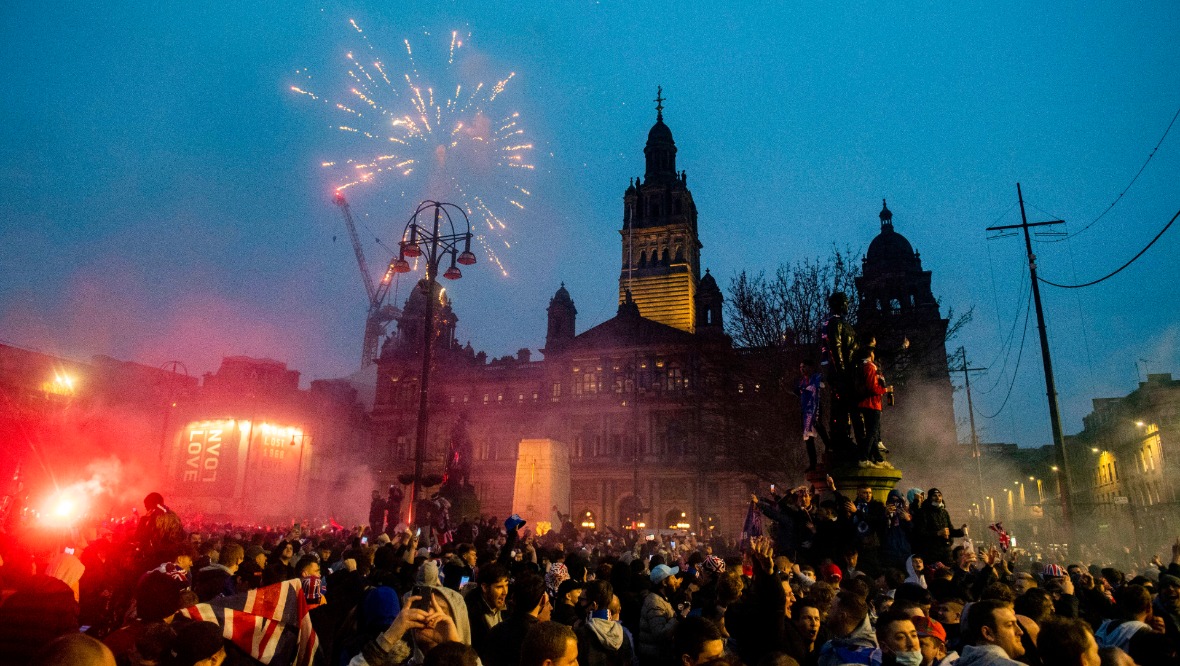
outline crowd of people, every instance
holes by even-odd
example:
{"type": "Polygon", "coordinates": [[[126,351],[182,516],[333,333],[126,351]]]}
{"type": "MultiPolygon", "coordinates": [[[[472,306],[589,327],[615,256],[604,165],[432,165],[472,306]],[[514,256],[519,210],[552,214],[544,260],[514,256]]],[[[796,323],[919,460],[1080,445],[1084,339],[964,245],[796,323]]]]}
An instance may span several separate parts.
{"type": "Polygon", "coordinates": [[[355,530],[333,525],[317,529],[185,524],[155,492],[145,499],[146,514],[136,523],[111,524],[63,547],[31,548],[18,533],[0,534],[0,664],[131,664],[135,665],[312,664],[343,666],[840,666],[847,664],[922,666],[1083,666],[1180,664],[1180,538],[1169,559],[1124,572],[1100,563],[1022,558],[1000,548],[977,546],[950,518],[939,490],[894,492],[882,503],[866,487],[847,498],[830,482],[827,489],[797,488],[781,496],[751,497],[751,520],[741,540],[577,529],[571,522],[539,536],[521,518],[462,520],[446,534],[398,523],[396,511],[355,530]]]}

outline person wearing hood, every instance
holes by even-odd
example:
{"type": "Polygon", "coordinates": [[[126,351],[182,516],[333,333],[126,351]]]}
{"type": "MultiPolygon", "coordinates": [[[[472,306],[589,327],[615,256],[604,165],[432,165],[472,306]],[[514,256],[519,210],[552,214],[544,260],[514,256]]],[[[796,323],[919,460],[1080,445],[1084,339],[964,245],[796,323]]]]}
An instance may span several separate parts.
{"type": "Polygon", "coordinates": [[[619,606],[611,583],[600,580],[589,583],[582,592],[589,611],[589,618],[574,630],[578,641],[578,658],[579,666],[630,666],[635,658],[633,645],[619,620],[619,606]]]}
{"type": "Polygon", "coordinates": [[[955,666],[1021,666],[1015,659],[1025,654],[1021,639],[1023,631],[1013,610],[1008,604],[997,600],[986,600],[972,603],[967,613],[964,637],[965,646],[955,666]]]}
{"type": "Polygon", "coordinates": [[[484,666],[518,666],[521,658],[521,646],[529,630],[538,623],[550,620],[552,607],[545,588],[545,580],[538,575],[527,574],[515,581],[512,588],[510,601],[511,614],[491,629],[481,660],[484,666]]]}
{"type": "Polygon", "coordinates": [[[871,657],[878,647],[878,643],[869,619],[867,600],[848,590],[840,590],[834,599],[826,621],[827,627],[833,637],[821,648],[818,660],[818,666],[841,666],[845,664],[869,664],[871,657]]]}
{"type": "Polygon", "coordinates": [[[1149,592],[1141,585],[1126,585],[1117,589],[1114,593],[1116,605],[1120,618],[1104,620],[1095,633],[1095,639],[1099,648],[1116,647],[1128,652],[1131,640],[1139,631],[1152,631],[1152,627],[1146,621],[1152,614],[1152,600],[1149,592]]]}
{"type": "Polygon", "coordinates": [[[433,566],[435,586],[421,585],[416,589],[430,596],[429,605],[422,609],[419,596],[411,594],[390,626],[371,641],[348,662],[349,666],[421,666],[425,659],[424,655],[437,645],[449,642],[470,643],[470,630],[465,620],[464,608],[453,604],[462,604],[462,597],[438,584],[437,567],[429,562],[422,567],[433,566]]]}
{"type": "Polygon", "coordinates": [[[941,493],[938,488],[931,488],[916,517],[915,536],[915,551],[927,562],[939,561],[951,565],[951,547],[953,540],[967,535],[966,525],[956,529],[952,524],[941,493]]]}
{"type": "Polygon", "coordinates": [[[905,562],[907,577],[904,582],[918,585],[926,590],[927,586],[924,574],[924,564],[922,558],[912,554],[905,562]]]}
{"type": "Polygon", "coordinates": [[[907,558],[912,554],[911,535],[913,524],[912,516],[908,508],[908,504],[900,491],[894,489],[889,492],[885,505],[885,520],[882,533],[880,537],[881,551],[881,562],[884,567],[902,569],[907,558]]]}

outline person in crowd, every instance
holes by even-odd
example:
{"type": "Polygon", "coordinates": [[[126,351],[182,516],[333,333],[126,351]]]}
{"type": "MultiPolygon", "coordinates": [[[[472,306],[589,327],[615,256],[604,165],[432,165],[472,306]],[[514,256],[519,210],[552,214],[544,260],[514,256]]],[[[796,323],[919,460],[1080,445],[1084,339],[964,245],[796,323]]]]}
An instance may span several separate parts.
{"type": "Polygon", "coordinates": [[[520,666],[576,666],[578,662],[578,651],[576,635],[570,627],[556,622],[548,621],[539,623],[530,629],[521,646],[521,655],[520,666]]]}
{"type": "Polygon", "coordinates": [[[237,587],[237,572],[245,557],[244,550],[240,544],[230,543],[224,546],[220,552],[219,562],[212,563],[196,572],[193,582],[193,590],[201,602],[206,602],[219,596],[230,596],[236,593],[237,587]]]}
{"type": "Polygon", "coordinates": [[[954,539],[967,536],[967,526],[955,528],[950,519],[941,491],[937,488],[931,488],[915,517],[914,549],[927,563],[938,561],[948,565],[952,563],[952,546],[954,539]]]}
{"type": "Polygon", "coordinates": [[[1021,639],[1023,633],[1015,614],[1011,607],[1003,602],[994,600],[974,602],[967,611],[966,628],[963,638],[965,645],[956,666],[1017,666],[1020,662],[1015,660],[1025,654],[1021,639]]]}
{"type": "Polygon", "coordinates": [[[284,540],[279,542],[267,557],[267,564],[262,577],[261,586],[265,586],[291,579],[298,578],[294,565],[294,556],[297,542],[284,540]]]}
{"type": "Polygon", "coordinates": [[[1180,577],[1161,572],[1158,577],[1158,591],[1153,601],[1153,615],[1163,620],[1165,633],[1174,644],[1180,647],[1180,577]]]}
{"type": "Polygon", "coordinates": [[[822,624],[820,610],[814,602],[805,598],[795,602],[792,611],[791,617],[796,629],[801,637],[804,650],[804,659],[801,663],[813,662],[823,642],[819,640],[822,624]]]}
{"type": "Polygon", "coordinates": [[[841,590],[835,597],[825,623],[832,638],[822,647],[818,659],[819,666],[837,666],[850,663],[868,663],[868,658],[879,646],[869,618],[867,600],[860,595],[848,590],[841,590]]]}
{"type": "Polygon", "coordinates": [[[923,659],[918,633],[911,615],[895,610],[891,610],[877,618],[876,635],[881,655],[880,665],[885,666],[921,666],[923,659]]]}
{"type": "Polygon", "coordinates": [[[673,666],[698,666],[709,663],[723,655],[725,644],[719,628],[709,620],[698,617],[689,617],[678,623],[673,632],[672,643],[673,666]]]}
{"type": "Polygon", "coordinates": [[[659,564],[653,567],[649,575],[651,590],[644,599],[637,638],[637,651],[641,658],[657,663],[665,655],[676,626],[682,615],[687,615],[687,607],[676,608],[672,605],[681,582],[679,567],[670,567],[665,564],[659,564]]]}
{"type": "Polygon", "coordinates": [[[946,630],[938,621],[928,617],[917,615],[911,617],[918,635],[919,645],[922,656],[921,666],[940,666],[945,662],[952,663],[959,658],[957,654],[948,651],[946,630]]]}
{"type": "Polygon", "coordinates": [[[225,643],[220,626],[212,622],[199,621],[186,624],[178,630],[169,650],[171,656],[166,663],[176,666],[220,666],[226,660],[227,654],[225,643]]]}
{"type": "Polygon", "coordinates": [[[558,587],[552,615],[552,619],[572,627],[581,619],[579,611],[579,603],[583,588],[583,584],[571,578],[562,582],[558,587]]]}
{"type": "Polygon", "coordinates": [[[1100,666],[1099,646],[1089,625],[1082,620],[1065,618],[1054,618],[1046,621],[1040,627],[1038,637],[1038,649],[1044,666],[1100,666]]]}
{"type": "Polygon", "coordinates": [[[493,627],[500,623],[503,611],[506,609],[509,586],[509,570],[497,563],[490,563],[481,567],[478,576],[478,587],[468,592],[465,598],[472,636],[472,645],[483,659],[486,654],[488,637],[493,627]]]}
{"type": "Polygon", "coordinates": [[[61,636],[45,646],[33,663],[34,666],[115,666],[116,662],[113,654],[103,643],[87,635],[78,633],[72,633],[61,636]]]}
{"type": "Polygon", "coordinates": [[[912,554],[911,537],[913,522],[907,503],[900,491],[894,489],[889,492],[885,505],[885,519],[879,539],[881,547],[880,552],[881,565],[886,568],[904,569],[904,563],[912,554]]]}
{"type": "Polygon", "coordinates": [[[520,662],[522,642],[530,629],[539,622],[549,621],[552,609],[543,578],[534,574],[527,574],[513,581],[510,600],[511,613],[490,630],[485,649],[486,659],[482,659],[484,666],[514,666],[520,662]]]}
{"type": "Polygon", "coordinates": [[[583,595],[589,615],[585,622],[574,628],[578,641],[578,661],[580,666],[631,666],[635,658],[633,643],[619,620],[619,616],[621,607],[610,583],[603,580],[596,580],[585,587],[583,595]]]}
{"type": "Polygon", "coordinates": [[[261,545],[251,545],[245,550],[244,559],[237,572],[237,589],[244,590],[252,590],[262,586],[263,577],[267,561],[267,552],[261,545]]]}
{"type": "MultiPolygon", "coordinates": [[[[1098,647],[1117,647],[1126,651],[1134,635],[1141,631],[1153,631],[1153,627],[1146,622],[1152,615],[1152,599],[1150,593],[1141,585],[1124,585],[1113,592],[1119,617],[1104,620],[1095,633],[1098,647]]],[[[1160,629],[1164,628],[1161,620],[1160,629]]]]}
{"type": "Polygon", "coordinates": [[[474,568],[477,562],[478,553],[474,545],[469,543],[462,543],[457,546],[453,555],[442,570],[444,586],[457,591],[462,591],[462,586],[475,579],[474,568]]]}

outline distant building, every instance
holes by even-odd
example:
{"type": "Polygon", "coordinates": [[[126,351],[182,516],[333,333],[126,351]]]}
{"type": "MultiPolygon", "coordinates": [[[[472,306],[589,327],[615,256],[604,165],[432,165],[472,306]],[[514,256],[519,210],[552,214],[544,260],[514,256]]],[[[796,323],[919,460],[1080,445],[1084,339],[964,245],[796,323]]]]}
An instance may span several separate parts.
{"type": "Polygon", "coordinates": [[[344,524],[358,524],[366,518],[368,495],[373,488],[367,465],[368,418],[352,387],[341,381],[314,381],[309,390],[299,390],[299,374],[277,361],[244,357],[226,357],[217,373],[206,374],[204,381],[188,375],[181,363],[156,367],[99,356],[86,363],[6,345],[0,347],[0,493],[4,506],[30,507],[42,513],[55,488],[90,480],[94,511],[127,517],[149,491],[162,491],[169,505],[186,516],[286,523],[293,517],[336,518],[344,524]]]}
{"type": "Polygon", "coordinates": [[[1093,411],[1083,418],[1083,430],[1067,440],[1067,449],[1079,526],[1099,540],[1105,534],[1123,534],[1124,524],[1134,525],[1135,542],[1129,546],[1155,546],[1157,541],[1175,534],[1180,522],[1176,517],[1180,447],[1176,442],[1180,432],[1180,381],[1166,374],[1150,374],[1134,391],[1123,397],[1093,399],[1093,411]]]}

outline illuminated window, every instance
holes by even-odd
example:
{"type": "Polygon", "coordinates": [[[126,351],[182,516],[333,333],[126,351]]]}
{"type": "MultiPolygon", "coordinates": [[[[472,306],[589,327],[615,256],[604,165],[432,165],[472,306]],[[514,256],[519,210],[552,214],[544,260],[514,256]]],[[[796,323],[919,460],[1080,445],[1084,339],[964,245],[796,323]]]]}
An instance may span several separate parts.
{"type": "Polygon", "coordinates": [[[490,395],[485,393],[483,396],[483,404],[487,405],[490,401],[490,395]]]}
{"type": "Polygon", "coordinates": [[[599,375],[595,372],[585,372],[580,375],[575,377],[575,394],[584,396],[597,394],[600,388],[599,375]]]}
{"type": "Polygon", "coordinates": [[[551,402],[557,402],[560,400],[562,391],[562,386],[560,382],[554,382],[551,387],[551,394],[550,398],[551,402]]]}

